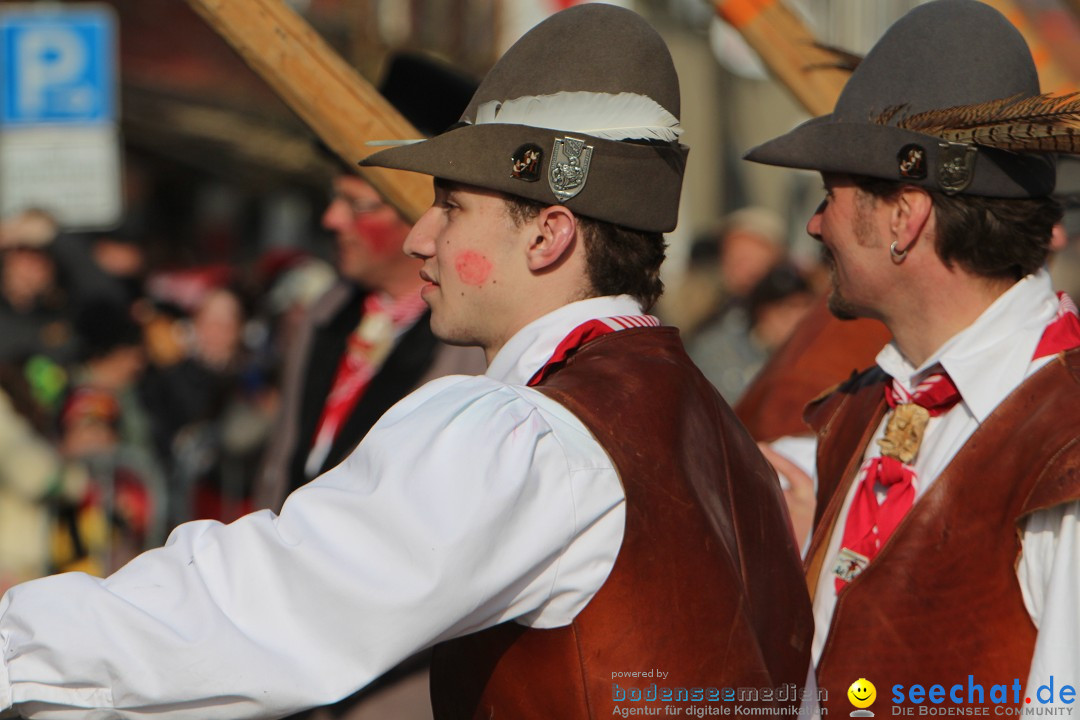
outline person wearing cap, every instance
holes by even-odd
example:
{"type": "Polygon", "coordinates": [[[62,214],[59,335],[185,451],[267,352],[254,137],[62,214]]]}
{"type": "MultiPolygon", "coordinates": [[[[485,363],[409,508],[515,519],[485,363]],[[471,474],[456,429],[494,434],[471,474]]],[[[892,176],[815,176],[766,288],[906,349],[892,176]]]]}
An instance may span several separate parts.
{"type": "Polygon", "coordinates": [[[0,635],[5,641],[0,696],[43,714],[105,706],[131,716],[226,718],[276,716],[351,693],[417,649],[436,644],[431,691],[437,717],[584,718],[670,706],[720,709],[723,688],[752,689],[762,706],[795,704],[808,666],[809,606],[774,475],[732,413],[680,348],[677,332],[644,314],[658,293],[664,231],[674,228],[686,148],[677,143],[679,102],[674,66],[660,36],[635,13],[612,6],[590,3],[556,14],[520,39],[487,75],[457,127],[430,140],[386,150],[366,162],[426,172],[436,177],[436,203],[416,223],[404,247],[420,259],[433,330],[444,341],[481,346],[490,362],[486,375],[445,377],[423,386],[386,412],[346,461],[293,493],[278,515],[260,512],[226,526],[204,521],[177,528],[164,548],[143,555],[103,582],[73,574],[13,588],[0,603],[0,635]]]}
{"type": "Polygon", "coordinates": [[[889,29],[852,74],[834,110],[748,152],[750,161],[821,171],[827,197],[808,223],[808,232],[823,244],[832,270],[831,310],[838,315],[880,318],[894,336],[870,368],[809,405],[805,417],[816,432],[817,510],[806,562],[816,624],[813,654],[824,709],[847,712],[846,689],[859,677],[891,686],[891,693],[878,689],[876,711],[888,704],[1012,705],[1072,703],[1061,689],[1080,680],[1080,619],[1075,610],[1080,577],[1080,427],[1073,421],[1080,396],[1080,326],[1072,300],[1054,294],[1044,265],[1061,209],[1051,197],[1056,173],[1048,150],[1075,152],[1068,126],[1047,121],[1069,109],[1069,100],[1041,97],[1035,65],[1020,33],[997,11],[973,0],[938,0],[913,9],[889,29]]]}

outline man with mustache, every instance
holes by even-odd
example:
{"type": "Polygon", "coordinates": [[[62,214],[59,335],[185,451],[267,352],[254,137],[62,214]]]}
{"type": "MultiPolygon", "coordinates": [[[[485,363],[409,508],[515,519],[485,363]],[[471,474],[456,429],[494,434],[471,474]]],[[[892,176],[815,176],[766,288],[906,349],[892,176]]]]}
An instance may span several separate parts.
{"type": "MultiPolygon", "coordinates": [[[[877,364],[810,404],[805,417],[816,432],[817,507],[806,564],[817,626],[812,652],[825,709],[846,711],[845,691],[856,678],[889,683],[893,692],[879,691],[877,704],[1026,704],[1047,699],[1037,689],[1080,681],[1080,623],[1075,612],[1079,562],[1080,432],[1073,421],[1080,396],[1080,326],[1072,300],[1054,295],[1045,264],[1062,208],[1051,198],[1056,170],[1049,150],[1076,152],[1066,100],[1041,99],[1037,73],[1024,39],[1001,13],[972,0],[941,0],[920,6],[892,26],[856,69],[832,112],[750,151],[748,160],[821,171],[826,196],[806,227],[826,248],[833,285],[828,307],[839,317],[873,317],[885,323],[895,339],[877,355],[877,364]]],[[[1053,703],[1071,701],[1051,690],[1053,703]]]]}

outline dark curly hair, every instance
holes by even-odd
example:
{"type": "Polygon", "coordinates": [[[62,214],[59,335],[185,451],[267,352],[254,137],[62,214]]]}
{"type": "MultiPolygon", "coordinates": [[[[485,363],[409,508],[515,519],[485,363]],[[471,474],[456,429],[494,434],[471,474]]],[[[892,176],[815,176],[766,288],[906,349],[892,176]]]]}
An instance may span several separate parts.
{"type": "MultiPolygon", "coordinates": [[[[663,293],[664,285],[659,276],[661,264],[665,258],[666,244],[662,233],[640,231],[582,216],[576,215],[583,236],[587,269],[593,296],[626,294],[634,297],[646,311],[652,308],[663,293]]],[[[508,212],[513,222],[518,226],[536,217],[546,204],[516,196],[505,195],[508,212]]]]}
{"type": "MultiPolygon", "coordinates": [[[[1026,198],[997,198],[966,195],[950,195],[934,190],[926,190],[932,198],[937,226],[935,248],[939,257],[949,268],[955,263],[968,272],[987,278],[1017,280],[1040,269],[1047,260],[1053,227],[1063,218],[1063,208],[1055,199],[1048,197],[1026,198]]],[[[905,185],[892,181],[854,176],[853,181],[859,189],[875,197],[886,198],[894,197],[905,185]]]]}

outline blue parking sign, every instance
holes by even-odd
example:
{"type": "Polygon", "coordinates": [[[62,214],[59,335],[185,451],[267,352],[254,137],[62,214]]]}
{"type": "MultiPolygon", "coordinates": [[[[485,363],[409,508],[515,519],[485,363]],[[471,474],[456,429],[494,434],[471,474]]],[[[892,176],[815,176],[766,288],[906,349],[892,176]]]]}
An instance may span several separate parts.
{"type": "Polygon", "coordinates": [[[115,16],[109,6],[81,6],[71,9],[56,9],[56,5],[42,11],[26,5],[13,5],[14,10],[0,11],[0,125],[93,124],[114,122],[116,118],[115,16]]]}

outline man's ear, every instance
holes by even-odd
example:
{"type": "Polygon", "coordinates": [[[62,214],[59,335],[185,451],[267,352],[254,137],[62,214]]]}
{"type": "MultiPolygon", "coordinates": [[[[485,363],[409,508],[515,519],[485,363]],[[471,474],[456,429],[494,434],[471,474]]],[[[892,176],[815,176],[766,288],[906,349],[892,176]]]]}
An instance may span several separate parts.
{"type": "Polygon", "coordinates": [[[929,194],[923,189],[911,186],[907,186],[901,189],[895,200],[890,226],[896,245],[897,252],[904,252],[910,249],[925,229],[930,218],[933,208],[933,202],[929,194]]]}
{"type": "Polygon", "coordinates": [[[529,270],[536,272],[555,266],[571,252],[577,233],[577,217],[567,208],[560,205],[544,207],[531,223],[534,233],[526,250],[529,270]]]}

